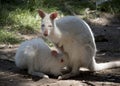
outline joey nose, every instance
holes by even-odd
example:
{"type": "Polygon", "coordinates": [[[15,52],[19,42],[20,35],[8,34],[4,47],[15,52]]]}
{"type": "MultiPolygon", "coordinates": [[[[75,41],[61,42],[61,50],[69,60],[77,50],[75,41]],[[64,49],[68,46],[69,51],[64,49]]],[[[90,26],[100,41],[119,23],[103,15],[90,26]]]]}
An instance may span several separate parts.
{"type": "Polygon", "coordinates": [[[48,36],[48,31],[46,29],[44,32],[44,36],[48,36]]]}

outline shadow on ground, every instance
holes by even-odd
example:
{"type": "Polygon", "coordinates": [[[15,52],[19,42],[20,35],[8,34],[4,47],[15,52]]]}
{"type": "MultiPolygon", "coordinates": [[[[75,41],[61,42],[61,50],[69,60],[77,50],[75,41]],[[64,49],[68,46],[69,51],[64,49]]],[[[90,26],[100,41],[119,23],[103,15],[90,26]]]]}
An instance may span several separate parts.
{"type": "MultiPolygon", "coordinates": [[[[1,58],[1,56],[7,57],[5,58],[7,59],[1,59],[0,60],[0,86],[27,86],[25,85],[35,86],[33,85],[39,86],[43,85],[44,86],[50,85],[51,86],[57,86],[55,85],[51,85],[51,83],[57,83],[60,81],[55,78],[53,78],[52,75],[50,79],[42,79],[38,77],[29,75],[27,72],[27,70],[21,70],[15,66],[14,59],[13,60],[15,52],[17,48],[16,46],[14,50],[14,48],[9,48],[12,49],[12,50],[7,49],[5,53],[4,49],[0,51],[0,57],[1,58]],[[48,85],[45,85],[46,84],[48,85]]],[[[81,84],[86,86],[88,85],[92,86],[101,85],[103,84],[107,86],[108,85],[115,85],[117,86],[120,82],[120,68],[114,68],[116,69],[111,69],[98,72],[90,72],[88,71],[80,72],[80,75],[72,78],[66,81],[70,81],[71,83],[71,80],[79,81],[81,84]]],[[[103,56],[103,55],[99,53],[98,57],[97,57],[99,62],[103,62],[104,60],[104,62],[108,60],[109,58],[112,58],[111,61],[114,60],[115,60],[117,59],[113,57],[109,57],[108,59],[104,59],[110,55],[107,54],[103,56]],[[104,56],[102,57],[105,57],[100,59],[100,57],[104,56]]],[[[61,82],[64,83],[66,82],[61,82]]],[[[64,81],[63,79],[62,81],[64,81]]]]}

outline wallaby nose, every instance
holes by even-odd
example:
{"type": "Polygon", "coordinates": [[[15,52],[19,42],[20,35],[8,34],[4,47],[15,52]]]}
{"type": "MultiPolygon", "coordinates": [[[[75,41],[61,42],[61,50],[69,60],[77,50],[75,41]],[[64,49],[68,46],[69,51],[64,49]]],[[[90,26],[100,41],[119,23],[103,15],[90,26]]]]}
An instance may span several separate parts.
{"type": "Polygon", "coordinates": [[[48,30],[45,30],[44,32],[44,36],[48,36],[48,30]]]}

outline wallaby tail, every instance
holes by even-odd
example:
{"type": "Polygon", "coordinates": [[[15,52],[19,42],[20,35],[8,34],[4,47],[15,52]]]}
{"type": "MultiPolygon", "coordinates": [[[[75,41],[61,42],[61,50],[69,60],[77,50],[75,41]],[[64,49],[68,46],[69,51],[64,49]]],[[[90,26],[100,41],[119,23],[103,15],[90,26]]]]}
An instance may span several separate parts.
{"type": "Polygon", "coordinates": [[[94,67],[94,71],[100,71],[101,70],[113,68],[120,67],[120,61],[115,61],[111,62],[101,63],[95,63],[94,67]]]}

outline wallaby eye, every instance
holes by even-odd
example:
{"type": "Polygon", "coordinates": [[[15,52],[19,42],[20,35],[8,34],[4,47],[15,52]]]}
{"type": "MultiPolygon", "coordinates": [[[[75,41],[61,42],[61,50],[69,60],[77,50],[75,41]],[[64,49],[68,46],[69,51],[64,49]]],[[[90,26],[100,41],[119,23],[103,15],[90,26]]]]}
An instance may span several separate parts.
{"type": "Polygon", "coordinates": [[[41,27],[45,27],[44,23],[43,25],[42,23],[41,27]]]}
{"type": "Polygon", "coordinates": [[[52,27],[52,25],[48,25],[48,27],[52,27]]]}

